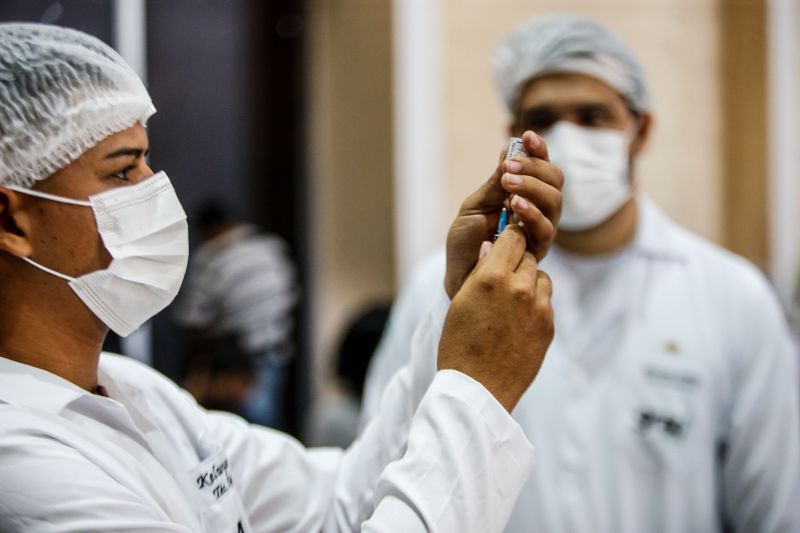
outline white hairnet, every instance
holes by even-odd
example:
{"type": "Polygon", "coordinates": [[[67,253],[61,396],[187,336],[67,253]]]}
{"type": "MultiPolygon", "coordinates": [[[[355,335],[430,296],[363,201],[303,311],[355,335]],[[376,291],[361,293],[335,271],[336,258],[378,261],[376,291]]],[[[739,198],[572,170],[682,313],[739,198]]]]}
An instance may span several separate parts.
{"type": "Polygon", "coordinates": [[[522,24],[510,33],[496,46],[492,61],[495,81],[509,110],[515,112],[520,94],[526,83],[532,79],[547,74],[570,72],[584,74],[601,80],[619,92],[635,112],[648,111],[651,106],[649,93],[641,66],[632,52],[622,40],[601,24],[581,17],[564,15],[553,15],[535,19],[522,24]]]}
{"type": "Polygon", "coordinates": [[[128,128],[139,120],[143,125],[155,109],[141,80],[116,52],[98,39],[78,31],[49,25],[12,23],[0,25],[0,185],[31,186],[35,181],[44,179],[66,166],[105,137],[128,128]]]}

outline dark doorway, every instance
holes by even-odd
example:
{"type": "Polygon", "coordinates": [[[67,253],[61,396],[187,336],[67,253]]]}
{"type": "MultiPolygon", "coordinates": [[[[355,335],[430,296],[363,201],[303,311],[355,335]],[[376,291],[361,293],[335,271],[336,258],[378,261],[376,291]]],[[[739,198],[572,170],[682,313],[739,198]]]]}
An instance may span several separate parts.
{"type": "MultiPolygon", "coordinates": [[[[190,216],[204,201],[215,197],[237,214],[282,237],[289,244],[300,275],[301,287],[306,287],[307,255],[306,246],[304,140],[304,63],[303,2],[299,0],[172,0],[147,2],[148,85],[158,111],[150,123],[153,169],[167,169],[190,216]]],[[[297,435],[308,395],[307,348],[307,298],[303,297],[297,312],[294,338],[297,350],[290,372],[292,381],[287,388],[287,430],[297,435]]],[[[154,366],[175,377],[178,368],[175,353],[181,353],[180,340],[164,315],[154,329],[154,366]]]]}

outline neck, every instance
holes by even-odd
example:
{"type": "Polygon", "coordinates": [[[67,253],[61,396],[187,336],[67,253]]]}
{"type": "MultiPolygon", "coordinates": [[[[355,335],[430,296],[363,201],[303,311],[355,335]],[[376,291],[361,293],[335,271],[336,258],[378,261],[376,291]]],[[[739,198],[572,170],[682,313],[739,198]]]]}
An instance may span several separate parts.
{"type": "Polygon", "coordinates": [[[38,284],[21,282],[0,284],[0,288],[3,295],[3,304],[0,308],[0,356],[45,370],[61,377],[92,393],[97,387],[97,372],[102,345],[107,331],[105,327],[77,298],[66,283],[60,286],[41,287],[49,284],[40,279],[38,284]],[[45,297],[41,292],[50,292],[45,297]]]}
{"type": "Polygon", "coordinates": [[[556,239],[556,243],[565,250],[578,255],[595,256],[610,254],[621,249],[631,242],[636,231],[638,212],[635,198],[631,197],[611,218],[596,227],[581,231],[568,231],[559,229],[556,239]]]}

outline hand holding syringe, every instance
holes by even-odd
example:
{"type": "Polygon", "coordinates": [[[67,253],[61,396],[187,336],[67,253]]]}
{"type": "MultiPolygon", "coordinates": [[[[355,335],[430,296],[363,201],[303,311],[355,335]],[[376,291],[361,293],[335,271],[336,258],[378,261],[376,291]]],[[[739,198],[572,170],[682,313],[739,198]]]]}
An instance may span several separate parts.
{"type": "MultiPolygon", "coordinates": [[[[522,136],[522,148],[528,155],[517,154],[502,158],[492,175],[482,186],[464,201],[448,233],[447,250],[448,261],[445,288],[449,296],[453,297],[473,269],[478,259],[478,249],[491,248],[492,238],[498,228],[503,207],[513,208],[514,223],[521,226],[526,237],[528,250],[538,261],[544,257],[555,236],[556,228],[561,212],[561,188],[563,184],[563,173],[549,159],[545,140],[531,131],[526,131],[522,136]]],[[[507,147],[501,152],[504,157],[507,153],[507,147]]],[[[505,216],[508,222],[508,209],[505,216]]]]}
{"type": "Polygon", "coordinates": [[[549,162],[545,141],[532,132],[525,132],[521,140],[526,154],[512,152],[502,159],[492,176],[474,193],[465,200],[448,234],[445,288],[451,301],[439,344],[437,369],[455,369],[480,382],[510,412],[538,372],[554,333],[551,300],[552,288],[548,275],[538,268],[538,262],[546,253],[555,236],[555,229],[561,212],[563,175],[560,170],[549,162]],[[495,229],[502,230],[511,207],[518,222],[501,233],[494,245],[490,242],[495,229]]]}

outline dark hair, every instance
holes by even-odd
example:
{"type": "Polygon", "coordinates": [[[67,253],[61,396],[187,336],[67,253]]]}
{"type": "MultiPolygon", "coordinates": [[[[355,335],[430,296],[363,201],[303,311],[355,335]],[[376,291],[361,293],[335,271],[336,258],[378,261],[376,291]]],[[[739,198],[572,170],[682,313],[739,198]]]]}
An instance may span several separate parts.
{"type": "Polygon", "coordinates": [[[340,345],[338,353],[337,374],[358,398],[362,396],[366,374],[371,359],[381,339],[385,325],[388,319],[390,309],[390,305],[376,305],[359,314],[350,324],[340,345]]]}
{"type": "Polygon", "coordinates": [[[198,229],[203,232],[208,232],[213,231],[235,220],[229,209],[217,202],[213,201],[206,201],[197,211],[194,221],[198,229]]]}

